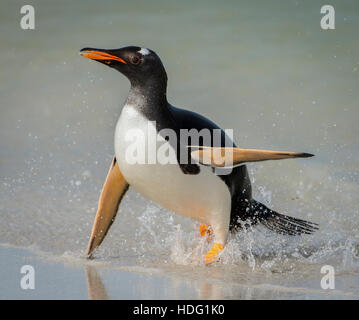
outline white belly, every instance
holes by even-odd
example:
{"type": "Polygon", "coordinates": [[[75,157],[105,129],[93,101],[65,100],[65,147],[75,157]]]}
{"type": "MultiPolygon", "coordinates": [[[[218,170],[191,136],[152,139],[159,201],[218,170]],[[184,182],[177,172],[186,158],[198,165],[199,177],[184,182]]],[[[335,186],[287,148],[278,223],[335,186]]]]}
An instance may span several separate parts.
{"type": "MultiPolygon", "coordinates": [[[[217,176],[213,174],[210,167],[201,166],[200,174],[194,175],[184,174],[181,170],[178,164],[162,164],[158,163],[152,164],[140,164],[138,163],[130,164],[126,155],[129,146],[134,147],[134,143],[137,143],[136,147],[141,148],[146,155],[148,144],[149,135],[156,134],[154,126],[148,133],[148,122],[141,113],[137,112],[133,107],[126,105],[123,109],[116,127],[115,136],[115,152],[119,167],[127,182],[137,191],[149,199],[178,214],[192,218],[200,222],[221,228],[227,226],[227,231],[229,222],[231,206],[231,199],[229,189],[222,180],[217,176]],[[135,129],[140,129],[144,134],[144,139],[126,141],[126,133],[135,129]]],[[[158,145],[164,143],[169,143],[164,141],[158,145]]]]}

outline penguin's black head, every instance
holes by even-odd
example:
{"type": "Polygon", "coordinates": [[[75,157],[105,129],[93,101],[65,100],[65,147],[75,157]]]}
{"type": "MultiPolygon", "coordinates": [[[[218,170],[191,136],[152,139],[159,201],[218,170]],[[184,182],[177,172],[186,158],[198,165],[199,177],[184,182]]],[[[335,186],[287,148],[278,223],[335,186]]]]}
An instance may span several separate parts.
{"type": "Polygon", "coordinates": [[[107,49],[85,48],[80,51],[80,54],[85,57],[102,63],[108,65],[108,66],[117,70],[126,76],[132,84],[146,84],[150,79],[155,80],[167,80],[166,72],[160,59],[156,53],[150,49],[132,46],[116,49],[107,49]]]}

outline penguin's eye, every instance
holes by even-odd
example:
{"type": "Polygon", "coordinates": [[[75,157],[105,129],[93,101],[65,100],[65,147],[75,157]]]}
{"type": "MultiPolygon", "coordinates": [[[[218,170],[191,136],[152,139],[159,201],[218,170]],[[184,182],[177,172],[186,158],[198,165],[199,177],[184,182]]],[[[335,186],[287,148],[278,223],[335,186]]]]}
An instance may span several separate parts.
{"type": "Polygon", "coordinates": [[[136,65],[140,64],[141,60],[138,56],[132,56],[131,58],[130,56],[130,60],[129,58],[131,64],[136,65]]]}

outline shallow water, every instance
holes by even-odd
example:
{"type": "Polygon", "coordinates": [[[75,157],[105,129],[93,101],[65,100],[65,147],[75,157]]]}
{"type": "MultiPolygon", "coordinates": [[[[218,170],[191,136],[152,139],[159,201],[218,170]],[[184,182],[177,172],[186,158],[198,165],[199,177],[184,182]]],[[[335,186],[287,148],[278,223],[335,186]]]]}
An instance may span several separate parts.
{"type": "MultiPolygon", "coordinates": [[[[327,264],[334,266],[338,279],[336,287],[344,292],[359,293],[359,230],[358,126],[359,44],[356,40],[359,26],[359,6],[357,1],[331,1],[336,10],[336,30],[324,31],[320,29],[320,3],[316,1],[269,1],[260,5],[250,1],[218,3],[213,1],[181,2],[158,1],[129,3],[108,0],[105,6],[95,1],[59,1],[55,4],[44,1],[33,1],[36,12],[36,31],[23,31],[19,26],[21,1],[4,1],[1,9],[0,94],[0,243],[29,249],[39,253],[42,258],[51,257],[75,262],[82,257],[87,244],[99,195],[113,152],[113,136],[115,124],[129,88],[128,81],[115,71],[79,57],[78,50],[87,46],[111,48],[132,45],[150,47],[161,56],[169,76],[168,98],[173,104],[199,112],[216,121],[222,128],[233,128],[237,143],[243,147],[313,152],[316,158],[249,164],[255,198],[280,212],[319,223],[320,231],[309,237],[288,237],[272,234],[259,227],[252,231],[232,236],[220,262],[209,268],[202,266],[201,257],[209,245],[198,238],[197,223],[172,214],[145,199],[132,190],[127,195],[109,235],[95,257],[113,267],[154,269],[178,278],[199,281],[205,277],[217,281],[218,298],[244,298],[239,292],[222,289],[230,284],[295,283],[294,287],[310,287],[320,291],[320,268],[327,264]],[[339,281],[349,276],[350,281],[339,281]]],[[[264,294],[253,298],[271,298],[270,294],[264,294]]]]}

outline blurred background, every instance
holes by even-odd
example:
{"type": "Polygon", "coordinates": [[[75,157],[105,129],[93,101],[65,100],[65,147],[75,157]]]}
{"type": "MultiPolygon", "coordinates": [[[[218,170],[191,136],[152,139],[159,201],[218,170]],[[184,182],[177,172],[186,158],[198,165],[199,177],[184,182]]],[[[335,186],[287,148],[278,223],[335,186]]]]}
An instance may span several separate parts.
{"type": "MultiPolygon", "coordinates": [[[[355,0],[333,0],[329,2],[335,8],[336,30],[322,30],[320,26],[322,1],[279,0],[263,1],[103,1],[31,1],[35,9],[36,30],[21,30],[20,25],[22,0],[2,0],[0,15],[1,26],[0,39],[0,243],[35,250],[45,255],[81,258],[86,247],[96,209],[98,197],[114,151],[113,144],[114,128],[129,89],[129,83],[119,72],[78,56],[82,47],[113,48],[134,45],[153,49],[161,58],[168,72],[168,99],[172,104],[198,112],[213,120],[223,128],[233,128],[236,142],[241,147],[250,148],[314,152],[316,158],[249,164],[255,197],[280,212],[319,223],[321,230],[312,237],[294,238],[266,234],[264,230],[235,236],[231,241],[222,263],[232,272],[230,283],[239,278],[237,265],[248,267],[254,272],[300,273],[304,278],[319,276],[318,266],[328,262],[342,272],[352,274],[358,288],[359,254],[359,171],[359,104],[359,2],[355,0]]],[[[98,258],[117,264],[128,264],[168,268],[179,274],[200,263],[188,257],[197,254],[192,250],[197,240],[195,222],[172,214],[143,198],[131,189],[122,205],[118,217],[98,254],[98,258]]],[[[255,277],[249,273],[246,278],[255,277]]]]}

